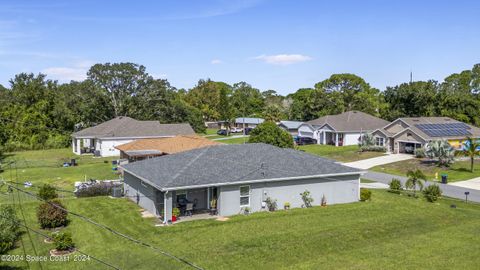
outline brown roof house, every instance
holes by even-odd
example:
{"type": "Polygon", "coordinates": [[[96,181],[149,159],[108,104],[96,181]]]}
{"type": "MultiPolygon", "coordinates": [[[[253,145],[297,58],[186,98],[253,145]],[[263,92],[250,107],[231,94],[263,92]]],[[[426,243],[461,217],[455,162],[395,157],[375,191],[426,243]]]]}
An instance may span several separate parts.
{"type": "Polygon", "coordinates": [[[148,158],[177,153],[199,148],[216,145],[219,145],[220,143],[195,135],[180,135],[174,137],[164,138],[140,139],[114,147],[120,151],[120,159],[127,159],[131,162],[148,158]]]}
{"type": "Polygon", "coordinates": [[[93,153],[98,156],[117,156],[121,153],[114,147],[139,139],[172,137],[179,135],[194,135],[195,133],[189,124],[184,123],[178,124],[162,124],[157,121],[140,121],[129,117],[121,116],[92,127],[81,130],[72,134],[72,144],[73,152],[77,154],[89,153],[93,153]]]}
{"type": "Polygon", "coordinates": [[[455,148],[461,148],[467,136],[475,138],[480,138],[480,129],[475,127],[448,117],[411,117],[407,118],[400,118],[372,132],[375,139],[376,145],[385,146],[389,152],[396,153],[406,153],[413,154],[416,149],[424,147],[428,142],[436,140],[446,140],[455,148]]]}
{"type": "Polygon", "coordinates": [[[309,137],[317,140],[317,144],[328,144],[337,146],[352,145],[358,144],[360,137],[366,133],[370,133],[387,125],[389,122],[380,118],[368,114],[360,111],[348,111],[340,114],[324,116],[304,123],[298,128],[298,137],[309,137]]]}

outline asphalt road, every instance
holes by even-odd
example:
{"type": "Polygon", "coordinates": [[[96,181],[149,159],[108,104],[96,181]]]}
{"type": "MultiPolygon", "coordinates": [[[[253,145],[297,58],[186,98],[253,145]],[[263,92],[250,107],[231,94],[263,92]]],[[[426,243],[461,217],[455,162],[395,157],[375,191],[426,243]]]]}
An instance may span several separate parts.
{"type": "MultiPolygon", "coordinates": [[[[468,196],[468,201],[472,201],[480,203],[480,190],[477,190],[445,184],[437,183],[440,187],[443,192],[443,195],[446,196],[463,200],[465,200],[465,192],[471,192],[468,196]]],[[[384,173],[369,171],[362,178],[387,184],[389,184],[393,177],[401,181],[404,186],[407,177],[398,176],[384,173]]],[[[425,183],[425,187],[432,184],[435,184],[429,181],[425,183]]]]}

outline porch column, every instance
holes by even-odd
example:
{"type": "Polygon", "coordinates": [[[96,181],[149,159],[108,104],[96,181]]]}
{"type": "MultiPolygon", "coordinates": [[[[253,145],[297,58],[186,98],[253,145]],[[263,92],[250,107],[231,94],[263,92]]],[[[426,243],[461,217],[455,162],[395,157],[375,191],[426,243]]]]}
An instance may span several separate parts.
{"type": "Polygon", "coordinates": [[[76,148],[77,152],[76,153],[80,155],[81,153],[81,139],[76,139],[76,143],[77,147],[76,148]]]}
{"type": "Polygon", "coordinates": [[[72,149],[73,153],[77,153],[76,148],[76,139],[74,138],[72,138],[72,149]]]}
{"type": "Polygon", "coordinates": [[[166,223],[170,220],[172,219],[172,192],[168,191],[165,193],[164,194],[164,223],[166,223]]]}
{"type": "Polygon", "coordinates": [[[338,133],[335,133],[335,146],[339,146],[338,135],[338,133]]]}
{"type": "Polygon", "coordinates": [[[322,144],[324,145],[328,144],[326,142],[326,133],[324,130],[322,133],[322,144]]]}

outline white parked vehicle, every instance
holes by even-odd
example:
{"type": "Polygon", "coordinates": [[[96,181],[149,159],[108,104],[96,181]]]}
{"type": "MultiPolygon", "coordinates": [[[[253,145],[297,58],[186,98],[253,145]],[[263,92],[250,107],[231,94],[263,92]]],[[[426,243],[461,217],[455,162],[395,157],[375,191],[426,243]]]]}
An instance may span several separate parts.
{"type": "Polygon", "coordinates": [[[243,128],[233,127],[232,127],[230,131],[232,133],[241,133],[243,132],[243,128]]]}

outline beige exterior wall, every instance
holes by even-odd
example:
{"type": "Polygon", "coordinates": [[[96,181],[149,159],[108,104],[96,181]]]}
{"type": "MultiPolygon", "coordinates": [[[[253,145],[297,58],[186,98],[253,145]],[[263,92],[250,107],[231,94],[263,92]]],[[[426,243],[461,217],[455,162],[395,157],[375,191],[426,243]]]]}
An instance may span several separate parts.
{"type": "Polygon", "coordinates": [[[385,130],[391,133],[395,134],[402,131],[403,130],[409,126],[407,125],[401,121],[399,120],[397,120],[394,122],[387,128],[385,130]]]}

